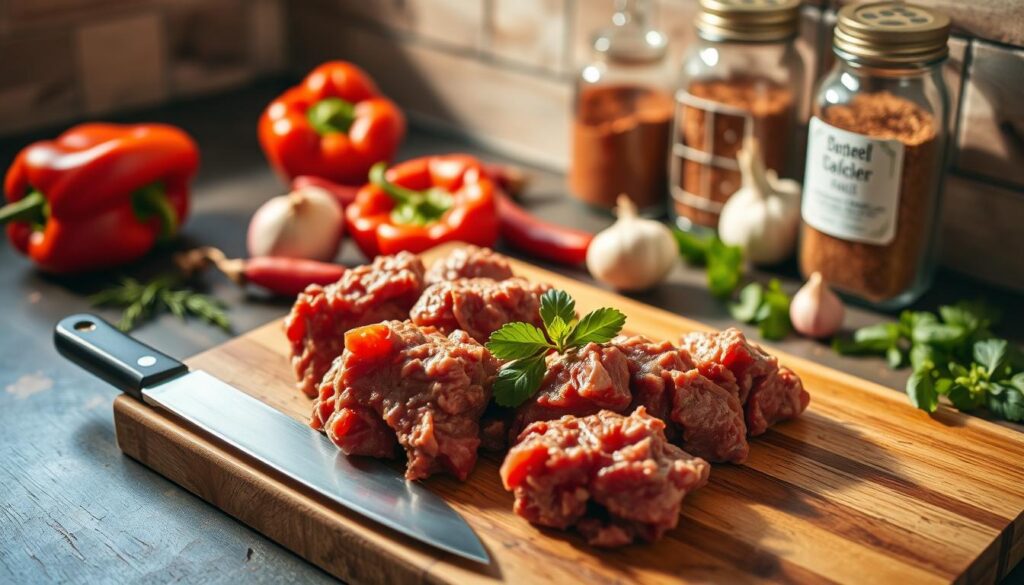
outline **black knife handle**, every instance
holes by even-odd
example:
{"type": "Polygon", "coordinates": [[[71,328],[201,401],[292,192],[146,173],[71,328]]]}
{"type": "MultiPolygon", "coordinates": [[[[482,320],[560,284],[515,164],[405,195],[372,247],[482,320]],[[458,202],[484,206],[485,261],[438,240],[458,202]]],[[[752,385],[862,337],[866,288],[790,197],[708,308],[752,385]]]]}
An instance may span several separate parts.
{"type": "Polygon", "coordinates": [[[60,354],[89,372],[137,399],[142,400],[141,389],[189,371],[186,365],[144,344],[119,330],[101,318],[91,314],[83,313],[67,316],[57,323],[54,332],[54,344],[60,354]]]}

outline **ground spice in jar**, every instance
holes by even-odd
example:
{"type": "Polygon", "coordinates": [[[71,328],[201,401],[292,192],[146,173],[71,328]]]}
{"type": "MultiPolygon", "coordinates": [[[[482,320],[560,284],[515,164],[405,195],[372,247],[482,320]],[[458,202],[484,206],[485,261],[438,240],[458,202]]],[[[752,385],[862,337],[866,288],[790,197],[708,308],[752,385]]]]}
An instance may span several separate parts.
{"type": "Polygon", "coordinates": [[[610,85],[581,88],[573,130],[573,153],[569,179],[572,192],[581,200],[591,205],[609,209],[614,207],[618,195],[627,193],[640,209],[663,208],[668,181],[666,164],[672,115],[674,103],[670,94],[664,90],[627,85],[610,85]]]}
{"type": "Polygon", "coordinates": [[[784,173],[794,121],[795,96],[791,90],[764,78],[740,77],[726,80],[692,81],[686,90],[695,100],[684,101],[678,128],[680,143],[691,150],[689,154],[674,153],[672,164],[676,166],[679,190],[673,193],[673,203],[676,214],[702,226],[717,228],[721,207],[741,185],[741,177],[737,164],[729,164],[728,168],[710,163],[706,156],[711,155],[735,161],[748,129],[763,145],[770,145],[763,149],[766,167],[784,173]],[[726,107],[713,110],[715,103],[726,107]],[[701,99],[714,104],[701,104],[701,99]]]}
{"type": "MultiPolygon", "coordinates": [[[[890,299],[907,290],[918,275],[925,246],[931,235],[932,215],[937,211],[930,208],[935,179],[934,166],[939,164],[937,142],[937,125],[932,115],[912,101],[884,92],[856,94],[848,104],[830,106],[822,112],[821,119],[829,125],[875,139],[896,139],[904,145],[902,170],[899,180],[894,238],[887,244],[882,245],[846,240],[821,232],[804,222],[800,254],[800,266],[804,275],[819,271],[826,281],[837,288],[874,302],[890,299]]],[[[809,151],[809,157],[817,155],[809,151]]]]}

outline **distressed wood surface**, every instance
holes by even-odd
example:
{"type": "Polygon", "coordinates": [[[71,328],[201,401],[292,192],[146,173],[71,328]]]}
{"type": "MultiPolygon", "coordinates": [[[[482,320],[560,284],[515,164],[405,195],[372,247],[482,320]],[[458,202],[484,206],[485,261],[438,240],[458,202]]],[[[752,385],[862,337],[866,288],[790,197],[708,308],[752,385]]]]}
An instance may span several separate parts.
{"type": "MultiPolygon", "coordinates": [[[[685,498],[680,526],[655,545],[636,545],[613,551],[591,549],[575,534],[533,527],[511,512],[512,496],[500,487],[497,458],[484,456],[466,484],[442,477],[427,479],[427,485],[445,497],[472,525],[494,559],[490,567],[481,567],[432,550],[334,507],[179,423],[123,397],[114,405],[119,444],[125,452],[338,577],[355,582],[593,582],[761,581],[810,582],[996,582],[1024,556],[1024,438],[1018,433],[945,408],[932,417],[907,405],[904,398],[888,389],[796,357],[779,354],[780,360],[801,375],[812,397],[807,413],[752,440],[750,459],[743,465],[715,465],[708,486],[685,498]]],[[[190,365],[207,371],[297,419],[307,421],[311,402],[293,389],[280,322],[275,322],[190,359],[190,365]]],[[[516,261],[514,267],[519,274],[569,290],[581,310],[614,305],[628,314],[627,331],[670,340],[687,330],[706,329],[702,324],[516,261]]]]}

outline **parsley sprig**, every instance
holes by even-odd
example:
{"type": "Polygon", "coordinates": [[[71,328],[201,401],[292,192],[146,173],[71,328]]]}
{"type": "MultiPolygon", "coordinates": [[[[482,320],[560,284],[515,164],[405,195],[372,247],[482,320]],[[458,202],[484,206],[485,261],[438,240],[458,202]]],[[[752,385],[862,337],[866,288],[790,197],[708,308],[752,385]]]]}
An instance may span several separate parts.
{"type": "Polygon", "coordinates": [[[836,338],[832,346],[840,353],[848,355],[884,355],[893,369],[910,365],[913,369],[906,386],[906,392],[912,404],[923,410],[935,412],[941,396],[945,396],[958,410],[969,411],[985,406],[996,416],[1011,421],[1024,421],[1024,367],[1019,350],[1004,339],[995,338],[991,330],[999,316],[983,304],[962,302],[957,304],[940,307],[938,314],[921,311],[903,311],[898,322],[878,324],[857,330],[851,340],[836,338]]]}
{"type": "Polygon", "coordinates": [[[625,315],[616,309],[606,307],[595,310],[577,320],[574,300],[564,291],[551,289],[541,296],[540,311],[543,329],[530,323],[516,322],[506,324],[490,336],[487,347],[496,358],[510,361],[501,368],[494,386],[494,395],[496,403],[501,406],[514,407],[523,403],[537,391],[546,371],[545,357],[552,351],[563,353],[591,342],[604,343],[610,340],[620,332],[625,322],[625,315]]]}

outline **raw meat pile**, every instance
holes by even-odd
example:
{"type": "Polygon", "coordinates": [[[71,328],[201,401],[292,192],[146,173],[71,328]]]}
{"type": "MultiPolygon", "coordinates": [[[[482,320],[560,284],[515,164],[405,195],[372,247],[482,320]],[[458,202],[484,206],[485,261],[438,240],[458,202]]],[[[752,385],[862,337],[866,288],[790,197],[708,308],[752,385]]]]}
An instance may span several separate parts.
{"type": "Polygon", "coordinates": [[[593,546],[619,546],[637,539],[652,541],[677,524],[682,497],[707,482],[710,462],[743,463],[749,452],[748,437],[761,434],[774,424],[800,415],[810,400],[798,377],[735,329],[683,335],[679,345],[638,336],[620,336],[605,344],[592,344],[545,357],[547,368],[538,391],[514,411],[491,404],[491,388],[501,364],[483,345],[492,333],[508,322],[521,321],[540,325],[540,297],[551,287],[515,277],[507,259],[492,251],[467,245],[436,261],[428,270],[410,253],[378,257],[372,264],[352,269],[337,284],[309,287],[297,300],[285,323],[299,389],[315,399],[310,425],[325,432],[345,453],[392,458],[401,446],[407,458],[406,478],[418,480],[443,471],[465,480],[475,465],[478,449],[503,450],[511,443],[501,473],[506,488],[515,493],[515,512],[534,523],[565,529],[574,525],[593,546]]]}

